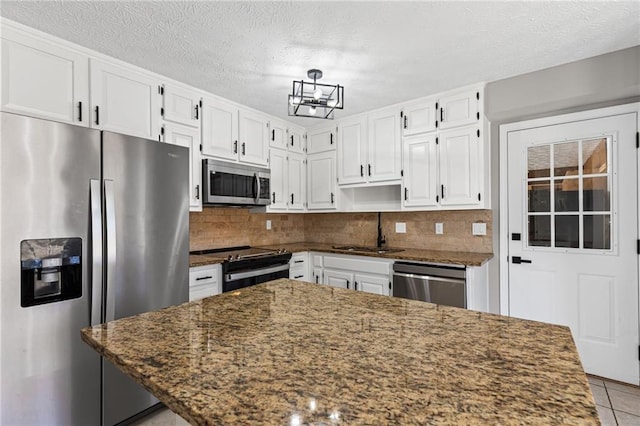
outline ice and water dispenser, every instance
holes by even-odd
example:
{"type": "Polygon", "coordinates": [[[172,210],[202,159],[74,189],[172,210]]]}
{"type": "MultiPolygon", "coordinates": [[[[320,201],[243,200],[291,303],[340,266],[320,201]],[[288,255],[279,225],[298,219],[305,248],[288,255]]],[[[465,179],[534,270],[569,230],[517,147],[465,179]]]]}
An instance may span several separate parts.
{"type": "Polygon", "coordinates": [[[22,240],[21,245],[21,306],[26,307],[77,298],[82,295],[82,264],[81,260],[82,248],[82,238],[55,238],[53,239],[44,239],[22,240]]]}

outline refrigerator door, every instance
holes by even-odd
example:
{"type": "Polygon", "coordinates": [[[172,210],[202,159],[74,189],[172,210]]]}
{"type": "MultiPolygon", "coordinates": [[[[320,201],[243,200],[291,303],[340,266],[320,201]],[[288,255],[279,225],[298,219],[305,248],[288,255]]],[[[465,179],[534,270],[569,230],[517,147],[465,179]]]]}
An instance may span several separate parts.
{"type": "MultiPolygon", "coordinates": [[[[189,149],[182,147],[103,131],[103,160],[104,196],[106,290],[105,322],[182,303],[188,301],[188,263],[189,149]]],[[[126,419],[155,404],[157,400],[132,380],[120,372],[109,362],[103,362],[103,417],[105,425],[112,425],[126,419]]]]}
{"type": "MultiPolygon", "coordinates": [[[[0,164],[0,304],[1,371],[0,424],[7,425],[94,425],[99,423],[100,399],[100,356],[81,340],[80,329],[90,324],[91,310],[91,280],[90,185],[91,180],[100,181],[100,133],[94,130],[5,113],[1,113],[0,164]],[[76,279],[81,278],[80,293],[76,292],[67,300],[53,292],[31,306],[22,307],[21,288],[25,274],[21,269],[21,259],[26,254],[21,250],[22,240],[61,241],[71,238],[81,242],[80,258],[75,259],[76,279]]],[[[24,244],[32,256],[46,258],[47,245],[24,244]]],[[[29,279],[52,284],[45,276],[45,269],[30,271],[29,279]]],[[[65,278],[61,275],[60,284],[64,288],[65,278]]],[[[47,275],[52,276],[50,267],[47,275]]]]}

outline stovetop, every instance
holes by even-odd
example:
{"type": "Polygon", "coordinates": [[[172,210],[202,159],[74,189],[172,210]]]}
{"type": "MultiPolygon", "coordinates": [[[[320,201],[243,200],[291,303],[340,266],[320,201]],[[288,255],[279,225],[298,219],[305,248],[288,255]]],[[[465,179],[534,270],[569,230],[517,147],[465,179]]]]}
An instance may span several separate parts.
{"type": "Polygon", "coordinates": [[[242,260],[256,259],[280,255],[290,253],[285,249],[267,249],[255,248],[248,246],[241,246],[235,247],[192,251],[189,254],[198,255],[214,255],[219,258],[224,258],[230,262],[242,260]]]}

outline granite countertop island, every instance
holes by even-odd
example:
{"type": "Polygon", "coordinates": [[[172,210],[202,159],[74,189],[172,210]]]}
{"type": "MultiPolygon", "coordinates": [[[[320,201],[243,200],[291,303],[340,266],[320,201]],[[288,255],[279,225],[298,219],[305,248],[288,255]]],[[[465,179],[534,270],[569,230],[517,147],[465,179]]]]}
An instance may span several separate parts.
{"type": "MultiPolygon", "coordinates": [[[[304,242],[264,246],[258,246],[255,248],[280,249],[285,249],[294,253],[306,251],[364,256],[401,260],[470,266],[481,266],[493,257],[493,253],[485,253],[454,251],[432,250],[409,248],[402,248],[394,249],[393,247],[389,253],[383,253],[345,250],[337,249],[334,246],[343,246],[333,244],[304,242]]],[[[227,259],[212,254],[207,255],[190,255],[190,267],[201,266],[212,264],[221,263],[227,259]]]]}
{"type": "Polygon", "coordinates": [[[161,400],[170,409],[195,425],[399,424],[479,424],[564,424],[599,425],[596,408],[569,329],[554,325],[283,279],[83,329],[82,339],[161,400]]]}

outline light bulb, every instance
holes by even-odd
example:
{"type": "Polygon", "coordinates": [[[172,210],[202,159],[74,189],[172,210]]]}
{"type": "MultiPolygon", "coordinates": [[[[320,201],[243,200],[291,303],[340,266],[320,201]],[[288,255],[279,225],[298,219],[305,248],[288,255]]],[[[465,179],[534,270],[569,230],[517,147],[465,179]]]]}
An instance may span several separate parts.
{"type": "Polygon", "coordinates": [[[290,105],[299,105],[301,102],[301,98],[298,96],[291,96],[290,95],[289,100],[290,105]]]}
{"type": "Polygon", "coordinates": [[[320,90],[319,88],[314,91],[313,96],[315,100],[319,100],[322,96],[323,93],[321,89],[320,90]]]}
{"type": "Polygon", "coordinates": [[[316,113],[316,107],[311,106],[310,108],[309,106],[309,114],[311,115],[315,115],[316,113]]]}
{"type": "Polygon", "coordinates": [[[337,100],[335,99],[329,99],[327,102],[327,106],[333,108],[337,106],[337,100]]]}

